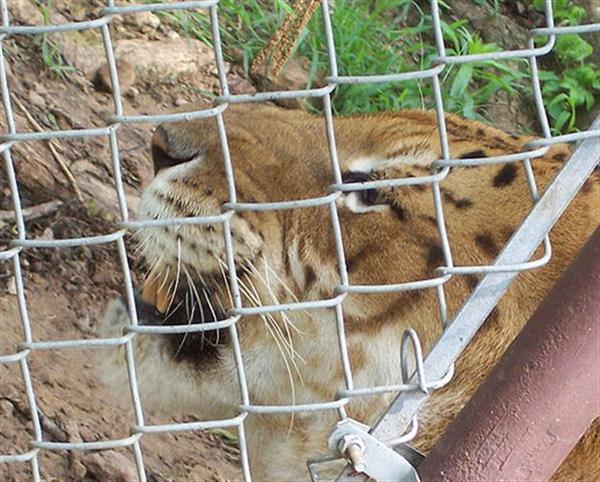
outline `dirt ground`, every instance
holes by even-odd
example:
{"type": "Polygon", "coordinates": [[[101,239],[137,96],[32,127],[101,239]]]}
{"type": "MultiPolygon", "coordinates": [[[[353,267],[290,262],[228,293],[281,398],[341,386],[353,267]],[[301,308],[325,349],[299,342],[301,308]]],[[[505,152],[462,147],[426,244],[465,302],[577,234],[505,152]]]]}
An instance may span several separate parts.
{"type": "MultiPolygon", "coordinates": [[[[48,45],[39,37],[10,37],[2,42],[8,66],[12,105],[18,132],[103,127],[114,110],[112,96],[107,90],[106,79],[96,75],[105,58],[98,30],[58,35],[48,45]],[[65,65],[58,58],[46,65],[42,52],[57,45],[65,65]]],[[[104,234],[114,231],[118,213],[116,193],[112,185],[112,169],[107,138],[95,137],[64,141],[16,143],[12,150],[22,203],[25,208],[55,201],[50,213],[42,216],[28,215],[27,230],[30,239],[57,239],[104,234]]],[[[218,92],[218,79],[211,50],[199,41],[182,38],[175,27],[149,13],[114,20],[111,31],[120,69],[125,114],[165,113],[187,102],[207,101],[218,92]]],[[[21,258],[29,316],[35,341],[95,338],[97,323],[108,300],[121,294],[123,276],[114,244],[86,248],[25,250],[21,258]]],[[[28,358],[45,441],[93,441],[127,437],[134,422],[130,405],[118,406],[110,392],[98,382],[96,361],[102,350],[68,350],[33,351],[28,358]]],[[[209,432],[185,433],[143,436],[142,448],[149,481],[219,481],[240,479],[239,454],[234,441],[221,434],[209,432]]],[[[137,481],[131,448],[90,453],[42,451],[40,461],[43,480],[78,481],[137,481]]],[[[18,364],[0,365],[0,455],[26,453],[33,431],[22,378],[18,364]]],[[[153,175],[148,145],[153,125],[139,124],[119,128],[119,148],[130,215],[135,216],[140,194],[153,175]]],[[[24,336],[18,309],[11,261],[0,261],[0,355],[14,353],[24,336]]],[[[54,0],[49,20],[58,23],[94,18],[106,3],[98,1],[54,0]]],[[[5,169],[0,166],[0,251],[7,248],[17,233],[11,213],[13,206],[5,169]]],[[[33,0],[14,0],[8,5],[12,23],[22,25],[42,24],[41,16],[33,0]]],[[[0,481],[31,481],[28,463],[0,464],[0,481]]],[[[255,87],[242,77],[240,66],[226,65],[232,93],[255,93],[255,87]]],[[[497,121],[512,125],[520,123],[515,116],[522,116],[520,109],[506,108],[499,102],[497,121]]],[[[147,412],[147,423],[163,423],[195,420],[193,414],[183,414],[168,420],[147,412]]],[[[133,257],[130,262],[135,283],[137,262],[133,257]]],[[[0,131],[7,132],[7,120],[1,116],[0,131]]],[[[133,252],[135,241],[128,238],[129,253],[133,252]]],[[[468,10],[476,23],[476,8],[468,10]]]]}
{"type": "MultiPolygon", "coordinates": [[[[49,215],[27,221],[28,238],[58,239],[114,232],[118,213],[107,138],[98,137],[66,141],[18,143],[12,150],[24,208],[54,201],[63,203],[49,215]],[[66,166],[76,183],[69,180],[60,164],[66,166]]],[[[58,77],[44,64],[40,37],[13,37],[3,42],[10,71],[9,80],[17,130],[21,132],[55,129],[78,129],[104,126],[106,118],[113,113],[112,97],[96,74],[105,58],[98,32],[52,36],[67,63],[77,68],[58,77]]],[[[27,250],[21,258],[29,316],[35,341],[93,338],[107,301],[122,294],[122,274],[115,245],[104,245],[87,248],[27,250]]],[[[200,42],[182,38],[167,25],[158,25],[154,16],[136,15],[111,30],[120,68],[125,114],[163,113],[188,102],[207,100],[206,94],[217,94],[218,80],[211,50],[200,42]],[[133,64],[135,78],[126,75],[133,64]]],[[[45,440],[58,442],[103,440],[127,437],[134,420],[130,404],[118,405],[110,391],[99,383],[95,364],[103,350],[65,350],[35,351],[28,359],[45,440]]],[[[234,441],[216,433],[185,433],[143,436],[142,449],[149,481],[220,481],[240,479],[239,454],[234,441]]],[[[137,481],[131,448],[90,453],[43,451],[40,460],[42,480],[71,481],[137,481]]],[[[0,455],[27,453],[33,430],[19,364],[0,365],[0,455]]],[[[149,142],[153,125],[138,125],[119,129],[119,147],[130,214],[135,215],[140,192],[152,176],[149,142]]],[[[11,261],[0,262],[0,355],[14,353],[24,336],[18,309],[11,261]]],[[[79,21],[94,17],[105,3],[64,1],[55,1],[50,20],[54,22],[79,21]]],[[[0,250],[6,249],[16,233],[11,211],[13,207],[5,170],[0,169],[0,250]]],[[[17,0],[8,7],[13,23],[25,25],[42,24],[33,1],[17,0]]],[[[29,463],[0,464],[0,481],[32,481],[29,463]]],[[[236,69],[227,65],[234,92],[253,92],[253,87],[236,74],[236,69]]],[[[195,420],[190,413],[165,420],[146,412],[147,423],[166,423],[195,420]]],[[[0,130],[6,132],[6,119],[2,116],[0,130]]],[[[135,279],[135,259],[130,259],[135,279]]],[[[135,242],[128,240],[131,253],[135,242]]]]}

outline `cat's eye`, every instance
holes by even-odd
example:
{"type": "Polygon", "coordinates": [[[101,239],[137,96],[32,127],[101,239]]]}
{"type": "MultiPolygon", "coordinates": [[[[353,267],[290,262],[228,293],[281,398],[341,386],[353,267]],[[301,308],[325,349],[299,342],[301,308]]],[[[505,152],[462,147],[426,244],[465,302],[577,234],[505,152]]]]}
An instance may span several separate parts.
{"type": "MultiPolygon", "coordinates": [[[[381,198],[377,189],[364,189],[362,190],[354,191],[362,204],[370,206],[384,203],[381,198]]],[[[342,173],[342,179],[344,183],[360,183],[374,180],[371,173],[356,171],[350,171],[342,173]]]]}

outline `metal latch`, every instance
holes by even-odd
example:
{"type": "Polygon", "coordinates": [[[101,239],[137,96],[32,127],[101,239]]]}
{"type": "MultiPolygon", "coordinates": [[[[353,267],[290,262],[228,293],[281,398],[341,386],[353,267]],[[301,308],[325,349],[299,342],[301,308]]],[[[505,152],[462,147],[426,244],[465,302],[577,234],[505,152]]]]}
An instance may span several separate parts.
{"type": "Polygon", "coordinates": [[[414,467],[401,455],[368,433],[369,427],[351,419],[347,419],[338,423],[329,439],[329,448],[333,451],[340,453],[352,466],[355,471],[366,475],[379,482],[421,482],[414,467]]]}

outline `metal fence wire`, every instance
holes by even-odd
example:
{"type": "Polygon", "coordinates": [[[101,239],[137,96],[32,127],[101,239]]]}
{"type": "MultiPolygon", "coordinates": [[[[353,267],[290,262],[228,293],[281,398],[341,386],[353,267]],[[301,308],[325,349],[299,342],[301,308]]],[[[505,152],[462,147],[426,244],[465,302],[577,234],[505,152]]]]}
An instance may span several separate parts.
{"type": "Polygon", "coordinates": [[[518,272],[541,266],[549,261],[551,253],[548,230],[597,163],[598,121],[590,130],[561,136],[552,136],[542,97],[537,58],[551,51],[558,35],[600,32],[600,24],[560,27],[554,25],[551,0],[545,0],[545,27],[533,29],[525,49],[474,55],[446,55],[437,0],[430,0],[432,21],[438,56],[435,66],[427,70],[359,76],[339,76],[328,1],[323,0],[321,8],[329,58],[329,74],[326,87],[305,90],[266,92],[249,95],[231,95],[224,67],[218,20],[218,0],[118,5],[109,0],[99,17],[88,21],[38,26],[12,26],[7,0],[0,0],[0,86],[9,131],[2,134],[0,147],[11,191],[18,234],[8,250],[0,251],[0,261],[12,261],[24,338],[15,353],[0,354],[0,364],[19,364],[30,410],[34,436],[26,453],[0,454],[0,464],[30,463],[34,481],[40,481],[39,457],[42,451],[81,451],[131,447],[134,453],[139,480],[146,481],[144,462],[140,441],[144,434],[236,427],[239,437],[242,471],[246,481],[251,479],[243,422],[249,413],[269,414],[335,410],[343,421],[346,417],[344,407],[353,397],[395,392],[399,394],[388,411],[371,431],[377,438],[392,446],[411,439],[417,431],[416,414],[431,392],[451,380],[454,361],[518,272]],[[214,108],[170,115],[124,115],[109,24],[117,17],[142,12],[207,9],[210,17],[214,52],[221,93],[214,108]],[[229,104],[309,97],[322,98],[333,177],[330,194],[319,198],[270,203],[238,204],[223,115],[229,104]],[[430,176],[350,184],[343,183],[337,156],[330,95],[338,85],[405,81],[414,79],[431,79],[443,157],[435,162],[430,176]],[[150,220],[133,220],[129,218],[122,177],[118,144],[119,128],[125,124],[170,122],[213,117],[217,123],[227,176],[229,199],[219,216],[150,220]],[[114,113],[103,128],[48,131],[30,133],[17,131],[12,109],[2,42],[11,36],[48,34],[99,28],[102,35],[112,85],[114,113]],[[200,325],[172,326],[143,326],[138,323],[124,237],[128,231],[147,227],[220,223],[223,228],[233,306],[226,319],[200,325]],[[54,240],[28,240],[11,150],[14,144],[27,141],[102,136],[109,140],[115,186],[120,212],[120,230],[100,236],[54,240]],[[235,269],[230,226],[231,217],[241,211],[296,209],[328,205],[336,245],[340,282],[332,299],[253,307],[243,306],[235,269]],[[335,201],[344,192],[384,186],[431,185],[437,221],[445,262],[430,280],[391,285],[359,286],[349,284],[338,214],[335,201]],[[34,341],[25,296],[20,258],[24,251],[33,248],[61,248],[95,245],[114,242],[118,247],[131,323],[120,338],[34,341]],[[303,405],[259,406],[250,400],[236,325],[242,316],[294,310],[335,309],[345,387],[332,401],[303,405]],[[133,339],[138,333],[165,334],[212,330],[227,328],[231,336],[241,395],[238,416],[226,420],[154,425],[145,424],[137,383],[133,339]],[[135,421],[128,438],[76,443],[57,443],[44,440],[27,358],[33,351],[119,346],[125,348],[135,421]],[[531,70],[534,98],[543,138],[530,143],[526,152],[481,159],[451,159],[449,151],[439,77],[449,65],[488,60],[520,59],[527,59],[531,70]],[[423,289],[436,288],[444,332],[437,344],[424,360],[416,333],[410,329],[404,334],[403,359],[411,352],[416,360],[417,371],[411,376],[406,372],[402,385],[355,388],[345,341],[343,302],[348,293],[374,293],[423,289]],[[439,186],[451,168],[522,161],[535,204],[533,209],[493,264],[489,266],[454,266],[446,232],[439,186]],[[552,143],[583,141],[542,197],[538,197],[530,160],[543,156],[552,143]],[[447,319],[444,285],[453,275],[483,274],[483,279],[451,322],[447,319]],[[539,259],[528,261],[535,249],[542,241],[545,253],[539,259]],[[546,44],[535,47],[535,36],[546,36],[546,44]]]}

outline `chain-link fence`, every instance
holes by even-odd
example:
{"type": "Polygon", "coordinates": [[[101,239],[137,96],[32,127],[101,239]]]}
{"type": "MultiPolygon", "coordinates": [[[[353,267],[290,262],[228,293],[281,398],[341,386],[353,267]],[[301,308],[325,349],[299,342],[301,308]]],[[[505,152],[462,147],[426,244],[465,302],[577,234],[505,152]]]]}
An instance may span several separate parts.
{"type": "Polygon", "coordinates": [[[431,0],[431,12],[438,57],[434,68],[410,72],[360,76],[339,76],[328,1],[323,0],[321,8],[329,58],[329,74],[326,87],[304,90],[267,92],[249,95],[232,95],[228,88],[219,33],[218,0],[118,5],[109,0],[100,17],[88,21],[38,26],[11,26],[8,0],[0,0],[0,85],[8,129],[2,136],[0,150],[3,155],[14,207],[17,234],[10,249],[0,252],[0,260],[12,261],[24,338],[16,353],[0,355],[0,364],[19,364],[31,414],[34,437],[27,452],[13,455],[0,454],[0,464],[30,462],[34,480],[40,480],[39,456],[41,451],[60,451],[96,450],[132,447],[140,480],[146,481],[143,455],[140,442],[144,434],[234,427],[238,432],[243,475],[247,481],[251,479],[243,423],[249,413],[274,414],[334,410],[342,421],[346,418],[345,405],[355,397],[399,392],[395,404],[372,431],[390,446],[411,440],[417,431],[416,414],[430,393],[451,380],[455,360],[518,272],[541,266],[549,261],[551,253],[547,232],[598,161],[593,145],[600,135],[597,124],[589,131],[553,137],[543,103],[537,59],[551,51],[559,34],[600,32],[600,24],[555,28],[551,0],[545,0],[546,27],[532,30],[528,45],[519,50],[470,55],[446,55],[437,0],[431,0]],[[208,9],[221,93],[214,108],[170,115],[124,115],[110,30],[111,21],[116,17],[141,12],[158,11],[208,9]],[[330,193],[324,197],[269,203],[238,203],[223,114],[229,104],[309,97],[322,99],[333,179],[330,193]],[[438,123],[442,158],[435,162],[429,176],[352,183],[343,183],[337,155],[330,95],[339,84],[400,82],[427,78],[432,84],[438,123]],[[217,122],[228,187],[229,199],[220,215],[152,220],[133,220],[129,218],[121,172],[118,140],[120,127],[126,124],[170,122],[211,117],[217,122]],[[114,113],[104,128],[47,131],[32,133],[18,132],[13,115],[2,43],[8,36],[39,35],[97,28],[101,32],[112,85],[114,113]],[[115,186],[120,208],[120,230],[100,236],[54,240],[28,239],[11,150],[15,143],[39,140],[80,138],[94,136],[109,138],[115,186]],[[124,237],[128,231],[152,227],[178,226],[186,224],[222,224],[229,282],[234,302],[227,318],[208,323],[179,326],[145,326],[138,323],[124,237]],[[335,241],[340,283],[333,298],[257,307],[244,306],[236,275],[230,223],[236,212],[298,209],[317,206],[328,207],[335,241]],[[96,245],[115,242],[120,256],[131,323],[120,338],[35,341],[32,337],[21,269],[21,253],[32,248],[61,248],[96,245]],[[444,262],[431,279],[390,285],[352,285],[349,281],[336,202],[341,193],[384,187],[431,185],[444,262]],[[250,399],[237,325],[242,316],[324,308],[334,309],[345,386],[333,400],[311,404],[272,406],[256,405],[250,399]],[[198,332],[226,328],[230,335],[241,395],[238,416],[226,420],[156,425],[146,425],[138,390],[133,340],[139,333],[158,335],[198,332]],[[27,358],[33,351],[124,346],[135,418],[129,437],[91,442],[59,443],[44,440],[27,358]],[[481,159],[452,159],[448,146],[440,78],[447,66],[476,61],[526,59],[530,66],[534,97],[543,138],[530,143],[526,152],[481,159]],[[440,186],[452,168],[514,162],[523,164],[533,199],[539,201],[492,266],[454,266],[446,231],[440,186]],[[404,384],[355,388],[346,344],[343,302],[348,293],[376,293],[428,289],[436,289],[444,334],[424,361],[417,333],[408,329],[403,338],[403,361],[412,352],[416,360],[416,373],[411,377],[403,365],[404,384]],[[585,141],[539,200],[531,161],[544,155],[552,143],[585,141]],[[485,274],[471,297],[449,324],[443,285],[454,275],[485,274]],[[544,255],[535,261],[527,261],[541,241],[544,247],[544,255]],[[537,47],[533,39],[545,35],[546,43],[537,47]]]}

